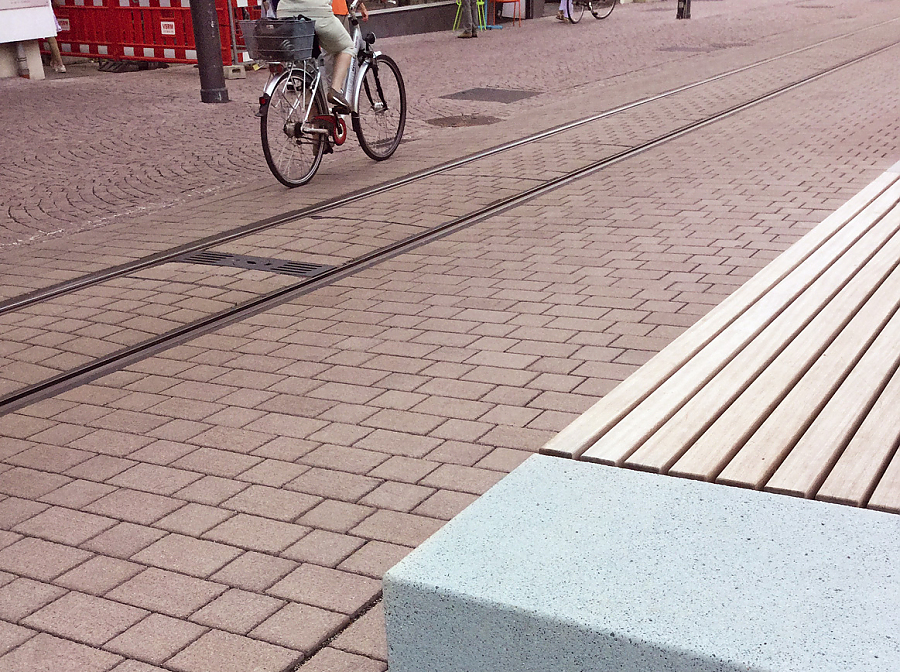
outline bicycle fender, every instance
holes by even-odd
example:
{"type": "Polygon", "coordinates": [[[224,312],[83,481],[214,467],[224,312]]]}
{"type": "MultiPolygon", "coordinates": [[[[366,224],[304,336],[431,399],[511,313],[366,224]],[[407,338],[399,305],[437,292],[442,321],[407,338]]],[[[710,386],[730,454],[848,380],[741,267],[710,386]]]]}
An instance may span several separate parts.
{"type": "Polygon", "coordinates": [[[354,115],[358,116],[359,108],[359,97],[366,72],[370,69],[372,61],[383,52],[377,51],[373,51],[371,58],[367,59],[361,64],[357,74],[352,96],[349,102],[354,115]]]}

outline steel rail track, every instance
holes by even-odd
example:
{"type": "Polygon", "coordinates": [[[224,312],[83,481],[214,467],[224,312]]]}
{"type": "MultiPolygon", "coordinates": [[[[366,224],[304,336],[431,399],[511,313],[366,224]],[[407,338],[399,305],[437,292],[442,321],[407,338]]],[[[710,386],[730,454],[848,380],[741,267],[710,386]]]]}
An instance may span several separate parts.
{"type": "MultiPolygon", "coordinates": [[[[686,135],[763,103],[900,45],[900,40],[851,58],[812,75],[807,76],[697,121],[689,123],[636,146],[626,149],[467,214],[372,251],[310,278],[259,296],[235,307],[212,315],[13,392],[0,398],[0,415],[13,411],[48,395],[81,384],[134,361],[140,360],[197,335],[247,317],[290,299],[304,295],[331,284],[343,278],[499,214],[537,197],[686,135]]],[[[336,206],[323,204],[318,211],[336,206]]],[[[349,196],[339,200],[347,202],[349,196]]],[[[464,161],[475,160],[468,156],[464,161]]]]}
{"type": "Polygon", "coordinates": [[[563,124],[457,159],[386,182],[304,208],[284,213],[142,258],[5,300],[0,301],[0,315],[17,310],[131,273],[170,262],[179,257],[211,248],[288,223],[347,205],[507,151],[557,135],[580,127],[744,72],[780,60],[899,21],[899,18],[885,21],[754,62],[710,77],[627,103],[621,106],[563,124]]]}

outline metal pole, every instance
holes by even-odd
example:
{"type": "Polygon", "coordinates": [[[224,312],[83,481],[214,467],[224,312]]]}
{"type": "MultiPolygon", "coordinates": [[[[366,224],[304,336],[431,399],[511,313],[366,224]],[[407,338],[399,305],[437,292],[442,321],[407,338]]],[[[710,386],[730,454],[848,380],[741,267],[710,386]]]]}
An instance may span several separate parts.
{"type": "Polygon", "coordinates": [[[190,5],[192,21],[198,60],[201,85],[201,101],[207,103],[223,103],[229,101],[227,90],[225,86],[224,69],[221,51],[221,44],[215,0],[191,0],[190,5]]]}
{"type": "Polygon", "coordinates": [[[678,0],[677,6],[677,10],[676,19],[690,19],[690,4],[691,0],[678,0]]]}

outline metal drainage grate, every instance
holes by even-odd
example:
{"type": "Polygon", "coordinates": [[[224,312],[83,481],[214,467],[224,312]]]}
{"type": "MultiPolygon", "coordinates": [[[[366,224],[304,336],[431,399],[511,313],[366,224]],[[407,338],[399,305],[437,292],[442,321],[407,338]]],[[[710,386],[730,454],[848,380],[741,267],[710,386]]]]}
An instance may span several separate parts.
{"type": "Polygon", "coordinates": [[[511,103],[534,96],[539,95],[540,92],[535,91],[486,88],[474,88],[440,97],[446,99],[486,102],[511,103]]]}
{"type": "Polygon", "coordinates": [[[334,268],[334,266],[307,263],[293,261],[216,252],[207,250],[178,257],[176,261],[187,263],[221,266],[263,271],[300,277],[313,277],[334,268]]]}
{"type": "Polygon", "coordinates": [[[463,127],[489,125],[501,121],[499,118],[487,115],[468,115],[463,114],[425,120],[428,124],[439,127],[463,127]]]}

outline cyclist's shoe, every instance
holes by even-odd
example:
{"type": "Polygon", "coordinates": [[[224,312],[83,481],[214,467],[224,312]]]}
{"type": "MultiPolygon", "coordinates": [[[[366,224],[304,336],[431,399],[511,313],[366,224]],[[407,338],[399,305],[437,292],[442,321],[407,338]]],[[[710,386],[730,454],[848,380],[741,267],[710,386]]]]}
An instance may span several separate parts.
{"type": "Polygon", "coordinates": [[[349,103],[344,96],[342,91],[332,88],[331,88],[326,96],[327,102],[333,105],[338,113],[350,113],[350,107],[349,103]]]}
{"type": "Polygon", "coordinates": [[[473,38],[477,37],[477,33],[473,30],[469,31],[465,30],[456,36],[456,37],[465,39],[469,38],[473,38]]]}
{"type": "Polygon", "coordinates": [[[560,21],[566,21],[566,18],[563,11],[562,10],[558,10],[556,15],[556,19],[560,21]]]}

